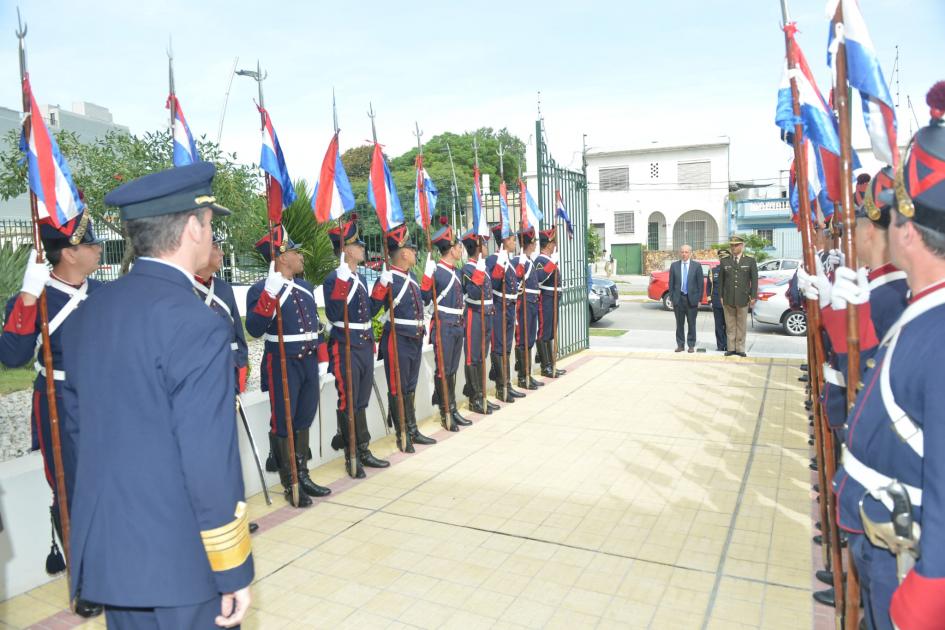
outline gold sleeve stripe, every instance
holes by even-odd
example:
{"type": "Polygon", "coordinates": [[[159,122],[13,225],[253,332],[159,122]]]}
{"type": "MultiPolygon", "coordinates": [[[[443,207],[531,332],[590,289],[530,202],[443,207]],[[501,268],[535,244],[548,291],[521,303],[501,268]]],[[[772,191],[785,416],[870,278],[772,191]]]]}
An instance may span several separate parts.
{"type": "Polygon", "coordinates": [[[235,520],[225,525],[211,530],[201,531],[201,536],[211,567],[213,571],[224,571],[235,568],[244,563],[251,553],[251,546],[248,528],[247,507],[245,502],[240,501],[237,505],[234,515],[235,520]]]}

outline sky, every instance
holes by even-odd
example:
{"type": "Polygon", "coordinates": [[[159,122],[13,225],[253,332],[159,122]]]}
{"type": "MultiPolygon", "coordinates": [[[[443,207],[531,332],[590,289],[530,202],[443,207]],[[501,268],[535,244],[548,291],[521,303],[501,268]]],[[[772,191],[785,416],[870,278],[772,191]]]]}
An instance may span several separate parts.
{"type": "MultiPolygon", "coordinates": [[[[732,179],[774,179],[789,163],[791,152],[780,140],[773,119],[785,53],[779,0],[624,0],[569,2],[546,0],[411,3],[368,0],[353,2],[146,0],[20,0],[20,9],[28,26],[28,64],[37,101],[69,107],[73,101],[89,101],[109,108],[116,120],[138,134],[167,126],[167,46],[173,40],[176,92],[193,133],[216,140],[234,60],[240,68],[255,68],[258,59],[268,76],[264,83],[265,101],[282,144],[291,177],[314,180],[332,132],[331,94],[337,95],[342,150],[370,140],[369,101],[375,108],[378,139],[393,156],[415,146],[414,123],[418,122],[426,140],[444,131],[461,132],[485,126],[506,127],[528,143],[531,154],[540,101],[550,151],[559,163],[579,169],[583,133],[589,149],[644,145],[653,141],[682,143],[730,138],[732,179]]],[[[919,124],[927,124],[926,91],[936,80],[945,79],[945,0],[859,0],[894,98],[898,90],[900,137],[907,135],[912,114],[905,105],[910,96],[919,124]],[[899,45],[898,83],[890,78],[899,45]]],[[[230,88],[221,141],[222,147],[247,163],[258,161],[260,141],[255,82],[236,76],[230,88]]],[[[826,62],[827,23],[824,0],[786,0],[800,31],[798,40],[825,93],[830,83],[826,62]]],[[[0,105],[20,109],[15,3],[11,0],[0,4],[0,105]]],[[[858,99],[854,99],[854,147],[866,144],[858,99]]]]}

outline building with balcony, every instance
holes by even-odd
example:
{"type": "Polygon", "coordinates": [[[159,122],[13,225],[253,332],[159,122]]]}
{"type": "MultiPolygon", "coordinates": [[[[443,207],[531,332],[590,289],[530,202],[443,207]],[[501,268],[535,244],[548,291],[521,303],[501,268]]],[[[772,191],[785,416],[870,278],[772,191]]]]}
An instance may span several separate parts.
{"type": "MultiPolygon", "coordinates": [[[[801,237],[796,225],[792,221],[792,213],[787,195],[787,184],[767,185],[756,185],[739,183],[729,203],[732,233],[753,233],[762,236],[769,244],[768,251],[772,257],[800,258],[802,254],[801,237]]],[[[788,174],[784,173],[785,181],[788,174]]]]}

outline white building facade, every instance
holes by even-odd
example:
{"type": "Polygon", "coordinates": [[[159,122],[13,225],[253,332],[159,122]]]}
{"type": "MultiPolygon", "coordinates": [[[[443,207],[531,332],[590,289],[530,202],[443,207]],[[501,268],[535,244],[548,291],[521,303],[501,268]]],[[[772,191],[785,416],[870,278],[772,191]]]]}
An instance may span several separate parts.
{"type": "Polygon", "coordinates": [[[695,249],[706,248],[727,238],[729,221],[726,212],[726,201],[729,188],[729,144],[727,140],[684,145],[666,145],[655,143],[640,147],[608,150],[592,149],[587,152],[588,202],[589,222],[602,238],[604,250],[620,259],[616,252],[627,251],[629,246],[654,250],[671,250],[688,243],[695,249]]]}

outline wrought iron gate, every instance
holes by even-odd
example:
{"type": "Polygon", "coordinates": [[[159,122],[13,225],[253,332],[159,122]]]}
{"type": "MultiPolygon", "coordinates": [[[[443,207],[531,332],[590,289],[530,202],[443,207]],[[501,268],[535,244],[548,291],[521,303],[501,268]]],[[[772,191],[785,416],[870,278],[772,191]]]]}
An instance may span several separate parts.
{"type": "Polygon", "coordinates": [[[589,348],[589,315],[588,294],[589,272],[586,247],[588,224],[586,174],[559,166],[548,153],[542,121],[538,119],[536,123],[537,171],[537,200],[544,216],[542,222],[545,229],[558,224],[561,278],[557,332],[559,356],[565,356],[589,348]],[[560,191],[563,203],[572,222],[574,230],[573,238],[569,238],[563,221],[556,217],[556,191],[560,191]]]}

